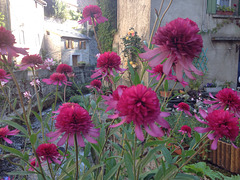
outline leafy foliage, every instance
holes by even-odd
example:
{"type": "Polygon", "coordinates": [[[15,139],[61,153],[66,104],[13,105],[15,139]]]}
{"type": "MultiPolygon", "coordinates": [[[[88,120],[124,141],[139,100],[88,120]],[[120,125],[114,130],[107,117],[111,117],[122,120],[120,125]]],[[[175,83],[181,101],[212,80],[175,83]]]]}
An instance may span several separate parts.
{"type": "Polygon", "coordinates": [[[115,31],[116,33],[117,23],[117,0],[98,0],[98,3],[101,8],[102,12],[102,15],[107,18],[108,18],[108,21],[104,23],[99,24],[97,27],[97,33],[102,49],[104,52],[108,51],[112,51],[112,47],[115,31]]]}

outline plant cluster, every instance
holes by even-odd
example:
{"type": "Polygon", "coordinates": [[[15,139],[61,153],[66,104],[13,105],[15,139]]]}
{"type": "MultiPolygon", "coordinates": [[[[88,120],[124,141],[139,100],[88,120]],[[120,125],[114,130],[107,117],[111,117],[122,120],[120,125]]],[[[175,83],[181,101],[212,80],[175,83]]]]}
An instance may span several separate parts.
{"type": "MultiPolygon", "coordinates": [[[[122,62],[119,55],[114,52],[103,52],[95,31],[95,25],[107,22],[98,6],[91,5],[84,8],[83,18],[79,23],[90,21],[94,30],[100,52],[97,61],[97,68],[91,76],[94,80],[86,87],[94,91],[92,97],[85,97],[79,87],[74,80],[74,75],[70,66],[66,64],[60,64],[50,77],[39,82],[36,77],[36,69],[47,68],[44,62],[39,55],[29,55],[26,49],[14,47],[15,39],[11,32],[2,27],[0,29],[0,50],[1,58],[8,71],[0,70],[1,90],[10,107],[24,126],[22,126],[17,122],[1,119],[0,122],[6,124],[0,130],[1,150],[0,158],[6,158],[11,162],[10,157],[20,160],[14,163],[19,167],[19,171],[10,172],[9,175],[25,176],[35,174],[41,179],[74,179],[78,180],[93,179],[131,179],[135,180],[156,179],[196,179],[204,175],[211,177],[218,176],[203,165],[199,165],[203,171],[196,170],[195,165],[187,166],[202,150],[207,143],[211,143],[211,149],[216,150],[218,139],[225,138],[233,143],[239,133],[240,103],[240,97],[238,93],[229,88],[222,89],[215,97],[210,94],[211,99],[207,99],[202,102],[210,107],[192,110],[187,101],[174,104],[175,114],[166,110],[170,98],[177,84],[188,86],[183,73],[190,79],[195,79],[194,74],[200,76],[204,74],[193,65],[193,60],[202,50],[203,44],[202,37],[198,33],[199,29],[196,23],[188,18],[178,18],[161,27],[161,23],[153,28],[153,33],[157,27],[156,33],[151,35],[148,46],[144,48],[145,52],[141,52],[137,47],[137,55],[143,68],[140,72],[135,72],[129,62],[128,69],[121,69],[122,62]],[[32,96],[29,91],[22,93],[10,65],[14,63],[11,58],[17,56],[22,53],[24,57],[19,65],[20,70],[31,68],[33,75],[33,85],[38,107],[38,112],[31,110],[32,96]],[[56,87],[54,102],[47,118],[43,118],[43,105],[47,97],[40,98],[38,90],[39,83],[44,83],[56,87]],[[16,86],[23,114],[19,114],[9,100],[4,87],[11,79],[16,86]],[[7,145],[15,142],[8,137],[15,136],[19,133],[25,141],[31,143],[29,148],[24,147],[21,151],[7,145]],[[82,98],[76,96],[67,101],[66,95],[67,87],[75,85],[82,98]],[[163,99],[159,97],[159,89],[168,90],[168,81],[172,81],[174,84],[168,96],[163,99]],[[41,127],[37,132],[33,130],[31,123],[31,113],[39,120],[41,127]],[[128,71],[131,75],[130,79],[132,86],[121,84],[122,77],[128,71]],[[188,123],[183,123],[186,116],[197,122],[196,126],[190,127],[188,123]],[[151,80],[147,83],[143,81],[143,75],[148,72],[152,74],[151,80]],[[25,97],[28,101],[28,109],[24,106],[23,101],[25,97]],[[63,94],[58,93],[60,85],[64,87],[63,94]],[[102,89],[102,84],[109,84],[108,89],[102,89]],[[59,99],[62,101],[59,107],[56,106],[59,99]],[[9,126],[16,129],[10,131],[9,126]],[[176,138],[176,132],[181,138],[176,138]],[[187,147],[183,142],[189,142],[187,147]],[[157,83],[152,82],[156,77],[157,83]],[[170,124],[170,118],[174,123],[170,124]],[[178,149],[182,153],[176,153],[178,149]]],[[[161,15],[159,12],[156,21],[156,25],[161,15]]],[[[166,10],[171,7],[171,1],[166,10]]]]}
{"type": "Polygon", "coordinates": [[[134,31],[134,28],[130,28],[129,31],[126,36],[125,35],[122,39],[124,47],[123,51],[124,57],[126,57],[128,61],[133,67],[137,65],[137,63],[136,65],[138,54],[137,56],[139,49],[141,53],[142,51],[143,53],[143,44],[141,39],[136,31],[134,31]]]}
{"type": "Polygon", "coordinates": [[[217,7],[217,11],[230,12],[235,12],[235,8],[227,6],[222,5],[224,6],[218,5],[217,7]]]}

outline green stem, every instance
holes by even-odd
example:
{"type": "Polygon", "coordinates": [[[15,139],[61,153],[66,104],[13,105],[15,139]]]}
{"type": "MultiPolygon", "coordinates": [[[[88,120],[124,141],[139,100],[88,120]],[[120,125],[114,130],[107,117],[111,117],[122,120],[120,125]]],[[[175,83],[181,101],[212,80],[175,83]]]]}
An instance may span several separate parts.
{"type": "Polygon", "coordinates": [[[164,80],[166,76],[167,75],[163,74],[160,80],[159,81],[159,82],[155,88],[154,90],[156,93],[159,87],[160,87],[164,80]]]}
{"type": "Polygon", "coordinates": [[[183,111],[181,111],[176,123],[169,137],[171,137],[171,136],[174,132],[174,131],[177,127],[177,125],[182,115],[183,111]]]}
{"type": "MultiPolygon", "coordinates": [[[[125,140],[127,136],[125,132],[124,137],[121,144],[122,144],[122,148],[123,148],[121,153],[121,157],[123,157],[124,153],[124,145],[125,147],[124,138],[125,140]]],[[[117,173],[116,180],[120,179],[119,178],[119,177],[121,166],[119,166],[117,173]]]]}
{"type": "Polygon", "coordinates": [[[79,173],[78,168],[79,170],[78,161],[78,146],[77,139],[77,135],[75,132],[74,137],[74,141],[75,149],[76,163],[76,178],[74,179],[78,180],[78,175],[79,173]]]}
{"type": "MultiPolygon", "coordinates": [[[[58,93],[58,89],[59,85],[57,83],[55,97],[54,106],[52,112],[55,111],[57,102],[58,93]]],[[[52,119],[51,126],[51,131],[53,127],[53,122],[54,122],[52,119]]]]}
{"type": "Polygon", "coordinates": [[[165,98],[163,104],[162,103],[162,107],[165,107],[167,103],[169,100],[169,99],[171,96],[174,89],[177,84],[177,81],[176,81],[169,94],[166,99],[166,100],[165,102],[165,98]]]}
{"type": "Polygon", "coordinates": [[[66,101],[66,91],[67,85],[65,85],[64,90],[64,104],[66,101]]]}
{"type": "Polygon", "coordinates": [[[94,21],[94,17],[91,17],[91,22],[92,20],[94,34],[98,45],[98,49],[101,55],[103,53],[99,40],[97,36],[97,34],[95,28],[94,21]]]}
{"type": "Polygon", "coordinates": [[[41,128],[43,140],[43,142],[45,138],[44,129],[43,121],[42,116],[42,110],[40,100],[39,94],[37,90],[36,82],[36,78],[34,69],[32,67],[32,71],[34,80],[34,87],[37,99],[39,113],[41,120],[41,128]]]}
{"type": "Polygon", "coordinates": [[[166,9],[163,14],[159,22],[158,28],[159,28],[163,19],[165,15],[169,9],[173,1],[174,0],[170,0],[170,1],[167,8],[166,9]]]}
{"type": "Polygon", "coordinates": [[[137,143],[137,138],[135,134],[134,146],[133,157],[133,166],[134,180],[137,180],[136,173],[136,149],[137,145],[136,147],[137,143]]]}
{"type": "Polygon", "coordinates": [[[163,6],[164,0],[162,0],[160,7],[158,12],[157,17],[155,21],[154,26],[152,30],[150,38],[148,44],[148,48],[150,48],[150,44],[152,40],[153,36],[153,35],[155,31],[156,26],[159,19],[160,14],[163,6]]]}
{"type": "Polygon", "coordinates": [[[55,179],[53,173],[52,166],[53,165],[49,164],[48,159],[47,162],[50,174],[52,179],[54,180],[55,179]]]}

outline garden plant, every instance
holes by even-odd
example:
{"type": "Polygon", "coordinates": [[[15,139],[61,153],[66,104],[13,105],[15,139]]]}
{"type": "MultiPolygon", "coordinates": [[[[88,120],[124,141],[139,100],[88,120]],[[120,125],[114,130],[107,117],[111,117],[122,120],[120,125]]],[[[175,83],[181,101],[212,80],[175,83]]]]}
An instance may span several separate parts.
{"type": "MultiPolygon", "coordinates": [[[[174,106],[177,113],[169,112],[166,108],[177,83],[184,87],[188,86],[187,78],[194,80],[198,76],[204,75],[192,63],[194,58],[199,55],[203,47],[203,41],[196,23],[190,19],[178,18],[161,27],[162,17],[159,16],[161,9],[156,14],[156,21],[149,42],[144,42],[139,48],[139,40],[135,31],[131,28],[129,36],[125,37],[125,41],[135,37],[138,41],[137,47],[130,47],[130,57],[136,57],[141,65],[141,71],[134,69],[129,59],[126,67],[123,66],[120,56],[115,52],[103,52],[95,31],[97,24],[106,22],[107,18],[103,17],[100,7],[90,4],[83,9],[83,19],[78,23],[83,23],[87,21],[92,24],[100,53],[97,59],[97,68],[92,75],[93,81],[86,87],[92,90],[93,98],[85,98],[80,89],[78,91],[81,95],[81,103],[71,102],[65,97],[67,86],[78,86],[74,80],[74,75],[71,67],[66,64],[60,64],[52,75],[41,82],[38,80],[36,70],[49,68],[53,61],[49,60],[43,61],[40,55],[29,55],[26,49],[14,47],[15,39],[12,33],[0,26],[0,59],[4,67],[0,71],[1,91],[13,112],[16,108],[9,100],[5,90],[8,82],[13,81],[17,89],[22,114],[16,113],[15,119],[19,121],[1,119],[0,137],[1,159],[5,158],[11,161],[12,157],[19,160],[12,162],[18,166],[17,170],[9,173],[10,180],[16,177],[26,179],[35,176],[39,179],[105,179],[129,179],[133,180],[162,179],[199,179],[200,174],[211,174],[211,177],[226,178],[220,173],[215,174],[203,164],[199,164],[199,168],[203,167],[209,171],[197,171],[197,165],[190,166],[189,162],[202,152],[206,144],[211,143],[211,149],[216,149],[218,140],[225,137],[233,144],[239,133],[240,97],[236,92],[229,88],[224,88],[215,96],[210,94],[210,98],[203,101],[208,108],[200,108],[193,110],[185,101],[174,106]],[[48,119],[43,118],[43,105],[47,97],[41,98],[38,89],[39,83],[45,83],[56,87],[54,103],[48,119]],[[32,96],[29,91],[22,93],[13,71],[14,66],[18,66],[20,70],[31,69],[33,76],[32,84],[36,93],[32,96]],[[8,137],[20,135],[31,147],[18,150],[7,145],[15,142],[8,137]],[[31,113],[41,122],[41,129],[37,132],[33,131],[31,125],[31,113]],[[164,98],[160,97],[159,92],[161,88],[168,92],[169,82],[174,84],[168,96],[164,98]],[[188,124],[181,123],[182,119],[189,119],[198,122],[199,126],[191,128],[188,124]],[[35,95],[37,102],[38,112],[31,110],[31,100],[35,95]],[[124,73],[130,73],[131,86],[127,86],[123,79],[124,73]],[[24,55],[20,64],[16,65],[12,59],[20,54],[24,55]],[[150,80],[146,82],[143,78],[145,74],[150,74],[150,80]],[[28,107],[24,106],[24,101],[27,97],[28,107]],[[181,149],[181,154],[176,153],[176,149],[181,149]],[[58,91],[63,86],[63,94],[58,91]],[[58,101],[61,101],[60,107],[56,106],[58,101]],[[174,124],[168,122],[169,118],[173,120],[174,124]],[[42,138],[37,138],[40,133],[42,138]],[[105,90],[102,89],[105,83],[105,90]],[[178,138],[174,138],[177,133],[178,138]]],[[[165,13],[171,5],[171,1],[165,13]]]]}

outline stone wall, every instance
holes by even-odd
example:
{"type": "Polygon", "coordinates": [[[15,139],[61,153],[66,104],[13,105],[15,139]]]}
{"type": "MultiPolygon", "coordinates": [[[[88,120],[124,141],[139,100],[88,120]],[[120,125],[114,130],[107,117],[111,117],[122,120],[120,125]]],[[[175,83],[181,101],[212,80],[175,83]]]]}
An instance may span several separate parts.
{"type": "MultiPolygon", "coordinates": [[[[32,75],[30,72],[26,71],[16,71],[14,73],[17,79],[22,95],[25,91],[29,91],[32,96],[32,104],[36,104],[36,95],[34,95],[34,87],[31,86],[30,83],[32,80],[32,75]]],[[[42,82],[42,79],[48,79],[53,72],[54,71],[44,70],[41,69],[36,72],[38,78],[41,82],[39,87],[38,88],[40,97],[42,98],[46,97],[49,93],[54,92],[55,92],[57,86],[53,85],[47,85],[46,83],[42,82]]],[[[74,67],[73,69],[76,76],[74,81],[78,84],[83,84],[91,81],[90,75],[91,77],[92,73],[92,72],[95,68],[95,66],[87,66],[83,67],[74,67]]],[[[20,100],[17,89],[15,85],[11,79],[5,86],[5,91],[9,96],[10,101],[13,103],[16,98],[17,102],[16,109],[20,108],[20,100]]],[[[0,96],[1,96],[0,101],[0,115],[4,107],[3,106],[4,102],[2,98],[3,97],[3,93],[1,91],[0,96]]],[[[24,98],[24,105],[28,105],[28,99],[24,98]]],[[[4,113],[8,113],[12,112],[9,107],[4,113]]],[[[54,98],[53,94],[50,98],[54,98]]]]}

